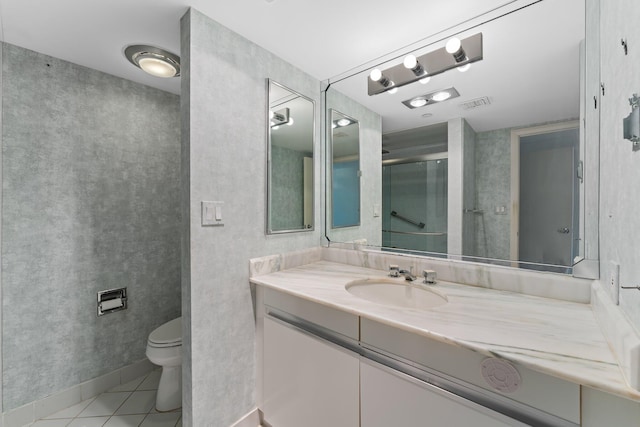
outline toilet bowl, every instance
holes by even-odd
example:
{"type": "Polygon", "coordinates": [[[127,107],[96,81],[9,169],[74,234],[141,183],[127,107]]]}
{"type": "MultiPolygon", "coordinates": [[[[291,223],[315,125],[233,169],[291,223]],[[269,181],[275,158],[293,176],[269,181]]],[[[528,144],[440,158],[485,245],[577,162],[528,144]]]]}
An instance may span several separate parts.
{"type": "Polygon", "coordinates": [[[169,411],[180,408],[182,403],[181,382],[182,344],[182,333],[181,316],[164,324],[152,331],[148,338],[146,353],[148,359],[154,364],[162,367],[162,372],[157,392],[156,403],[156,409],[161,412],[169,411]]]}

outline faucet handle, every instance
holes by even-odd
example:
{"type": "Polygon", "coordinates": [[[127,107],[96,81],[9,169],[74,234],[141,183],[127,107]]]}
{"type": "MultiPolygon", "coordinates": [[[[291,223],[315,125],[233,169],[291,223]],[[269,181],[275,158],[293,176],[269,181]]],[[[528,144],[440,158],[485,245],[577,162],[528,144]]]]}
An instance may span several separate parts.
{"type": "Polygon", "coordinates": [[[389,265],[389,276],[392,277],[399,277],[399,266],[394,264],[390,264],[392,265],[389,265]]]}
{"type": "Polygon", "coordinates": [[[430,270],[426,269],[428,270],[423,270],[423,275],[424,279],[423,283],[428,284],[435,284],[436,282],[436,278],[437,276],[435,271],[434,270],[430,270]]]}

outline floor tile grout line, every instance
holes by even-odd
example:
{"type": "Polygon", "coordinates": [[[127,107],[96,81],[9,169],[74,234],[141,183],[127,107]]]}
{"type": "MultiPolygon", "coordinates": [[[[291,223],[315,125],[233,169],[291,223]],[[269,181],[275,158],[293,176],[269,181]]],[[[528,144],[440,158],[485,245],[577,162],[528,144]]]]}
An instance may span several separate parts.
{"type": "MultiPolygon", "coordinates": [[[[106,421],[101,425],[103,426],[109,422],[116,414],[119,409],[124,405],[127,400],[131,398],[136,391],[144,392],[145,391],[155,391],[157,394],[157,387],[150,390],[140,388],[145,381],[156,371],[153,370],[144,375],[144,376],[138,385],[132,391],[130,390],[114,391],[108,390],[88,399],[89,401],[85,407],[75,416],[68,418],[54,418],[48,420],[58,420],[69,421],[64,425],[67,426],[78,419],[100,417],[108,417],[106,421]],[[94,415],[86,417],[80,417],[83,411],[97,399],[101,396],[110,393],[128,393],[128,395],[120,405],[109,415],[94,415]]],[[[143,420],[137,425],[140,426],[148,416],[152,413],[155,408],[155,405],[153,405],[146,413],[130,414],[125,414],[122,416],[131,415],[144,415],[143,420]]],[[[30,426],[41,420],[48,419],[45,417],[34,421],[30,426]]],[[[181,414],[176,422],[176,426],[181,418],[181,414]]]]}

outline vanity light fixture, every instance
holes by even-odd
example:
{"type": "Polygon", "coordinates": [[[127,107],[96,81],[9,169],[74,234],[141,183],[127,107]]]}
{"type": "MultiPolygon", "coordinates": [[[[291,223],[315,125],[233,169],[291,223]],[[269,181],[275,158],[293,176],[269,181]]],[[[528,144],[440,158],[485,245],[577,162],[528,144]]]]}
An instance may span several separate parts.
{"type": "Polygon", "coordinates": [[[270,127],[276,131],[280,125],[288,124],[294,120],[290,116],[290,112],[289,108],[284,108],[277,111],[270,111],[269,116],[270,114],[270,127]]]}
{"type": "MultiPolygon", "coordinates": [[[[454,68],[462,67],[483,59],[483,40],[482,33],[478,33],[462,39],[452,38],[447,42],[446,46],[418,56],[410,54],[405,57],[402,63],[383,70],[376,68],[369,73],[368,84],[368,92],[370,96],[385,92],[393,93],[400,87],[417,81],[426,84],[431,77],[454,68]]],[[[461,72],[467,69],[460,69],[461,72]]]]}
{"type": "Polygon", "coordinates": [[[467,58],[466,54],[459,39],[453,36],[446,44],[445,48],[447,52],[453,56],[454,60],[458,63],[465,61],[467,58]]]}
{"type": "Polygon", "coordinates": [[[338,127],[344,127],[349,125],[353,122],[347,118],[341,118],[335,122],[338,127]]]}
{"type": "Polygon", "coordinates": [[[418,62],[417,58],[412,54],[406,56],[403,62],[404,67],[412,71],[414,75],[422,77],[426,74],[425,70],[422,65],[418,62]]]}
{"type": "Polygon", "coordinates": [[[433,104],[445,101],[459,96],[459,92],[453,87],[448,88],[440,90],[417,96],[401,102],[406,106],[411,109],[419,108],[424,106],[433,104]]]}
{"type": "Polygon", "coordinates": [[[382,71],[376,68],[371,71],[369,77],[372,81],[377,82],[384,87],[389,94],[393,94],[397,92],[397,87],[395,87],[395,83],[383,74],[382,71]]]}
{"type": "Polygon", "coordinates": [[[167,78],[180,76],[180,57],[163,49],[147,45],[130,45],[124,51],[125,57],[134,65],[146,72],[156,77],[167,78]]]}

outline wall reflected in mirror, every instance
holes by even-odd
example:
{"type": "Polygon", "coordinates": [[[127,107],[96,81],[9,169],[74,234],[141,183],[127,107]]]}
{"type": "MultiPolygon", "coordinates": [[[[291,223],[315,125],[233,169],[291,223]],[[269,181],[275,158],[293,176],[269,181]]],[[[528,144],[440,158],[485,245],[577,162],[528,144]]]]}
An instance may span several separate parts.
{"type": "MultiPolygon", "coordinates": [[[[519,196],[521,180],[519,169],[511,166],[521,163],[519,153],[513,147],[513,138],[520,130],[555,124],[574,123],[581,118],[581,70],[585,66],[580,51],[585,35],[585,6],[582,0],[550,0],[537,3],[470,29],[456,28],[446,37],[440,34],[420,49],[409,52],[396,52],[395,59],[375,66],[385,69],[402,63],[404,55],[412,52],[415,56],[443,47],[448,36],[464,37],[479,32],[483,34],[484,59],[463,73],[455,69],[432,77],[427,84],[414,83],[401,87],[393,94],[367,95],[366,84],[371,68],[363,69],[332,82],[327,92],[335,91],[380,115],[382,119],[382,130],[379,140],[383,163],[380,167],[382,204],[382,247],[396,251],[416,251],[462,259],[566,273],[570,273],[573,262],[584,250],[584,240],[580,234],[579,213],[585,206],[579,195],[584,193],[586,183],[575,178],[583,153],[583,134],[573,133],[570,142],[559,142],[560,146],[572,145],[566,162],[545,161],[537,162],[537,175],[526,170],[527,176],[547,177],[564,167],[558,176],[569,177],[568,213],[560,220],[544,209],[533,217],[547,216],[541,224],[553,247],[559,239],[567,240],[568,254],[548,256],[545,246],[537,243],[527,246],[526,238],[516,239],[517,249],[513,250],[513,234],[519,235],[521,226],[530,226],[527,215],[522,215],[519,196]],[[428,92],[454,87],[460,97],[412,109],[408,108],[401,102],[428,92]],[[526,253],[526,261],[519,258],[518,252],[526,253]]],[[[541,178],[523,178],[529,192],[545,193],[541,178]]],[[[557,204],[549,199],[537,204],[557,204]]],[[[339,242],[327,230],[329,240],[339,242]]],[[[362,186],[371,177],[364,176],[362,186]]],[[[372,207],[363,206],[364,213],[372,207]]],[[[364,224],[370,219],[364,214],[364,224]]],[[[587,229],[598,224],[586,224],[587,229]]]]}
{"type": "Polygon", "coordinates": [[[332,161],[331,168],[331,210],[332,228],[340,228],[360,225],[360,151],[359,124],[357,120],[331,108],[330,112],[331,130],[331,157],[332,161]]]}
{"type": "Polygon", "coordinates": [[[268,89],[268,141],[267,234],[271,234],[313,230],[314,226],[313,162],[314,150],[314,101],[280,84],[268,79],[267,83],[268,89]]]}

